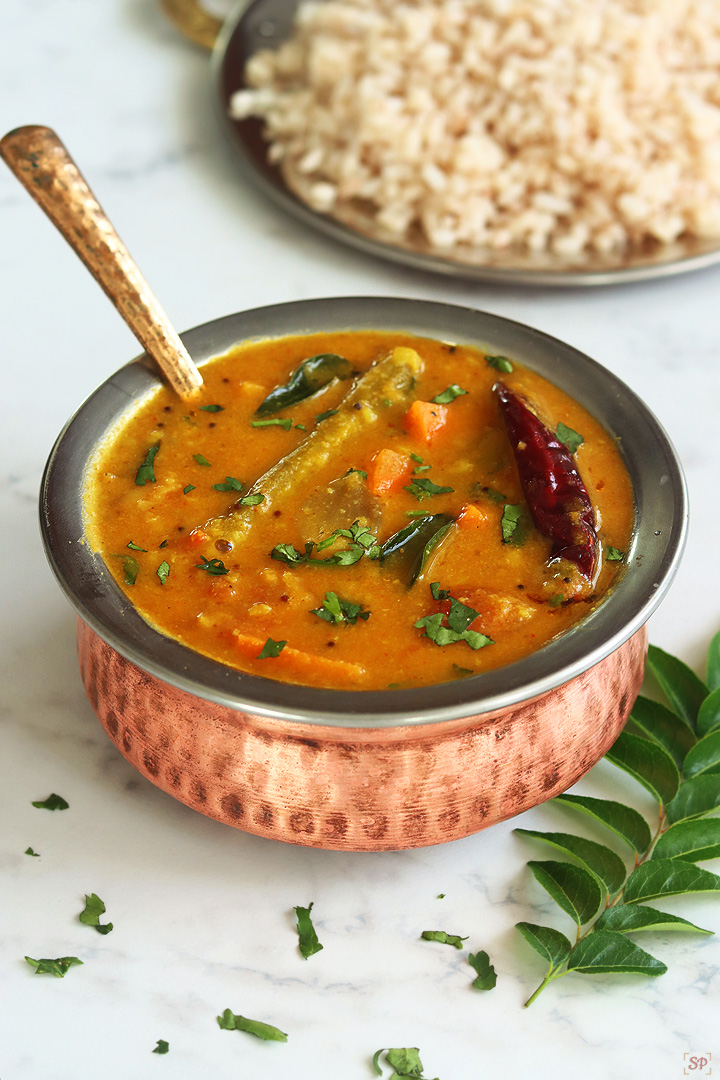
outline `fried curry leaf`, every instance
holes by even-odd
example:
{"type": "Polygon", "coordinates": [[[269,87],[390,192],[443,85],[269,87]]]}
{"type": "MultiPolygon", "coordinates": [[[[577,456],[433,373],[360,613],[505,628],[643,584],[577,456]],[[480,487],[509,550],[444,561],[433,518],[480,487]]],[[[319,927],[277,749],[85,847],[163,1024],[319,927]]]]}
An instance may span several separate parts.
{"type": "Polygon", "coordinates": [[[276,419],[260,420],[252,420],[250,425],[254,428],[262,428],[275,426],[280,427],[287,431],[291,429],[293,422],[292,418],[274,418],[276,419]]]}
{"type": "Polygon", "coordinates": [[[85,894],[85,907],[79,915],[79,921],[86,925],[94,927],[100,934],[105,935],[112,931],[113,927],[112,923],[104,924],[100,924],[100,916],[106,912],[106,908],[104,902],[94,893],[89,895],[85,894]]]}
{"type": "Polygon", "coordinates": [[[200,555],[201,563],[195,564],[195,568],[203,569],[209,574],[215,576],[221,576],[229,573],[228,569],[220,559],[214,558],[209,560],[203,556],[200,555]]]}
{"type": "Polygon", "coordinates": [[[170,566],[167,561],[163,561],[157,568],[156,573],[161,585],[164,585],[170,575],[170,566]]]}
{"type": "Polygon", "coordinates": [[[74,956],[51,959],[45,958],[38,960],[25,956],[25,959],[30,965],[35,967],[35,974],[50,974],[59,978],[63,978],[71,966],[78,965],[82,966],[83,962],[74,956]]]}
{"type": "Polygon", "coordinates": [[[419,515],[409,524],[385,541],[380,550],[380,561],[392,559],[393,565],[401,568],[410,586],[414,584],[422,573],[431,555],[446,537],[454,520],[447,514],[419,515]]]}
{"type": "Polygon", "coordinates": [[[340,599],[335,592],[328,591],[325,595],[323,605],[316,609],[311,609],[311,613],[330,623],[337,624],[356,625],[358,618],[367,621],[370,615],[370,611],[365,611],[362,604],[356,604],[351,601],[340,599]]]}
{"type": "Polygon", "coordinates": [[[495,356],[486,356],[485,359],[487,365],[503,373],[513,373],[513,365],[509,359],[500,355],[495,356]]]}
{"type": "Polygon", "coordinates": [[[308,907],[295,906],[295,910],[297,921],[297,929],[299,941],[299,949],[303,957],[306,959],[322,950],[323,946],[319,941],[311,919],[311,912],[314,905],[311,901],[308,907]]]}
{"type": "Polygon", "coordinates": [[[474,988],[485,991],[493,989],[496,985],[497,981],[497,975],[493,965],[490,962],[487,952],[483,951],[479,951],[475,954],[470,953],[468,957],[468,962],[472,968],[476,971],[477,975],[471,984],[474,988]]]}
{"type": "Polygon", "coordinates": [[[438,485],[428,478],[416,478],[408,485],[404,485],[403,489],[407,491],[420,501],[434,495],[454,492],[453,487],[438,485]]]}
{"type": "Polygon", "coordinates": [[[134,556],[119,554],[112,555],[122,561],[124,583],[129,586],[134,586],[141,568],[134,556]]]}
{"type": "Polygon", "coordinates": [[[216,1017],[219,1027],[223,1030],[246,1032],[266,1041],[287,1042],[288,1036],[275,1026],[256,1020],[250,1019],[239,1014],[234,1014],[230,1009],[226,1009],[221,1016],[216,1017]]]}
{"type": "Polygon", "coordinates": [[[315,416],[315,421],[319,423],[328,418],[337,414],[339,410],[335,409],[329,409],[320,413],[315,416]]]}
{"type": "Polygon", "coordinates": [[[451,384],[446,390],[438,394],[431,399],[432,403],[444,404],[448,404],[460,396],[465,395],[469,392],[456,384],[451,384]]]}
{"type": "Polygon", "coordinates": [[[152,1053],[163,1055],[168,1053],[169,1049],[169,1044],[166,1040],[158,1039],[156,1047],[152,1051],[152,1053]]]}
{"type": "Polygon", "coordinates": [[[269,636],[257,658],[259,659],[272,658],[277,658],[280,654],[287,643],[287,641],[275,641],[269,636]]]}
{"type": "Polygon", "coordinates": [[[213,489],[214,490],[222,492],[237,491],[241,491],[243,487],[243,484],[235,478],[227,475],[224,483],[219,483],[212,485],[213,489]]]}
{"type": "Polygon", "coordinates": [[[574,430],[560,421],[557,426],[556,433],[559,440],[566,446],[570,453],[574,454],[584,442],[584,437],[574,430]]]}
{"type": "Polygon", "coordinates": [[[139,467],[136,474],[135,481],[135,485],[144,486],[147,482],[156,483],[156,477],[154,471],[154,461],[160,447],[159,442],[149,448],[143,462],[139,467]]]}
{"type": "Polygon", "coordinates": [[[351,362],[336,354],[318,354],[303,361],[294,372],[287,383],[273,389],[260,404],[255,413],[256,417],[266,417],[292,406],[308,398],[327,385],[334,379],[348,379],[351,375],[353,370],[351,362]]]}
{"type": "Polygon", "coordinates": [[[444,931],[438,931],[426,930],[421,933],[421,939],[446,944],[454,947],[458,949],[462,949],[462,942],[469,938],[455,935],[449,934],[444,931]]]}
{"type": "Polygon", "coordinates": [[[53,811],[58,810],[64,810],[70,807],[65,799],[54,793],[52,793],[45,801],[33,801],[32,804],[34,807],[41,808],[53,811]]]}

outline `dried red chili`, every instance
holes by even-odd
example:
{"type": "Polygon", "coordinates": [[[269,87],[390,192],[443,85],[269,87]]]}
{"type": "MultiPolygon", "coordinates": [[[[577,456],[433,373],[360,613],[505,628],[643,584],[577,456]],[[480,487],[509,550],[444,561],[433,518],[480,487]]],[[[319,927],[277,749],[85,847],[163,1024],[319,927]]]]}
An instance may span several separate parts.
{"type": "Polygon", "coordinates": [[[512,447],[522,488],[529,511],[538,530],[552,541],[551,559],[564,559],[573,563],[589,580],[593,577],[598,561],[598,539],[595,527],[595,515],[588,493],[568,449],[558,438],[532,411],[521,397],[509,390],[505,383],[499,382],[494,387],[512,447]]]}

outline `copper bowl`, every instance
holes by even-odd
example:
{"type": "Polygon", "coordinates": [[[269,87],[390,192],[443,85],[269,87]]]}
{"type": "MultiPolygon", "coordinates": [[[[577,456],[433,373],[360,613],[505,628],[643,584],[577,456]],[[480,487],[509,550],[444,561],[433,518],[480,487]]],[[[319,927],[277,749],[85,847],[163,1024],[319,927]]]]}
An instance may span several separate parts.
{"type": "Polygon", "coordinates": [[[198,811],[251,833],[309,846],[348,850],[386,850],[428,845],[460,838],[519,813],[567,789],[605,754],[624,724],[643,677],[647,637],[645,623],[670,585],[685,543],[688,503],[681,467],[665,432],[638,397],[605,368],[566,344],[516,322],[469,309],[423,301],[362,297],[304,301],[256,309],[209,322],[184,333],[183,340],[198,365],[245,340],[324,330],[387,329],[474,345],[508,355],[564,387],[617,438],[636,493],[636,520],[624,575],[603,604],[575,627],[522,661],[460,681],[416,689],[373,691],[337,691],[284,684],[227,668],[158,633],[139,616],[83,538],[83,489],[86,467],[98,444],[159,382],[146,357],[137,358],[106,381],[70,420],[50,454],[41,489],[41,528],[49,563],[78,614],[78,649],[82,676],[90,701],[108,734],[127,759],[154,784],[198,811]]]}

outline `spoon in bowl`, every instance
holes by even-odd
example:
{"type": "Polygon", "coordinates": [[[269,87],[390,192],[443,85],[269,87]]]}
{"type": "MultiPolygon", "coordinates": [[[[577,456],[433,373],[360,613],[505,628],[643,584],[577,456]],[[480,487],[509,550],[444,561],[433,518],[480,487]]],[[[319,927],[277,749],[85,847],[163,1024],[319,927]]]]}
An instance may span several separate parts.
{"type": "Polygon", "coordinates": [[[180,398],[193,397],[203,384],[202,377],[163,310],[64,145],[55,132],[44,126],[31,125],[14,129],[0,140],[0,155],[14,174],[44,211],[101,286],[149,356],[154,360],[180,398]]]}

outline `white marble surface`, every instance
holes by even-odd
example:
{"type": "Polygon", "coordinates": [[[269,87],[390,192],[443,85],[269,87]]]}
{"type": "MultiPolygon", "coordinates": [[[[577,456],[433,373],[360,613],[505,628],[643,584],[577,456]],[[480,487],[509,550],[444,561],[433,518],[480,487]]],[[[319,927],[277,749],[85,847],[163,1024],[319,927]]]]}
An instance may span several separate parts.
{"type": "MultiPolygon", "coordinates": [[[[519,919],[570,926],[525,870],[525,861],[543,855],[512,835],[513,822],[449,846],[405,853],[345,854],[319,852],[262,841],[203,818],[151,786],[123,760],[100,729],[81,688],[74,653],[74,617],[44,563],[36,521],[36,495],[44,460],[62,423],[97,383],[138,351],[134,341],[88,275],[10,174],[0,170],[3,415],[0,463],[2,702],[0,714],[2,749],[0,1076],[4,1080],[144,1080],[151,1077],[352,1080],[371,1077],[370,1056],[379,1046],[419,1045],[428,1076],[448,1080],[524,1076],[545,1080],[683,1076],[685,1054],[720,1053],[717,1020],[720,950],[717,939],[663,935],[643,943],[670,966],[661,979],[567,976],[524,1012],[521,1005],[541,977],[542,964],[512,930],[519,919]],[[499,973],[495,992],[472,992],[466,954],[417,939],[426,927],[469,935],[469,947],[487,949],[499,973]],[[291,1035],[286,1046],[219,1031],[214,1017],[226,1007],[275,1023],[291,1035]],[[305,963],[297,952],[291,909],[312,900],[324,951],[305,963]],[[33,977],[22,956],[79,955],[86,963],[62,980],[33,977]],[[92,890],[104,899],[116,930],[104,938],[77,922],[84,893],[92,890]],[[53,790],[67,797],[71,809],[50,814],[30,805],[53,790]],[[159,1037],[171,1042],[166,1058],[150,1054],[159,1037]]],[[[63,136],[179,328],[249,306],[313,296],[370,293],[441,299],[475,305],[531,323],[584,349],[620,375],[650,404],[671,434],[687,469],[692,505],[690,540],[681,572],[651,626],[651,638],[700,670],[706,644],[720,624],[718,446],[720,269],[653,284],[585,293],[500,289],[441,279],[382,264],[312,234],[262,200],[239,176],[211,113],[207,57],[180,39],[148,0],[4,0],[0,13],[0,130],[31,122],[53,125],[63,136]]],[[[581,786],[583,791],[631,797],[635,788],[604,762],[581,786]]],[[[664,906],[703,925],[720,929],[720,903],[691,897],[664,906]]],[[[572,823],[558,808],[525,814],[526,828],[567,828],[572,823]]]]}

